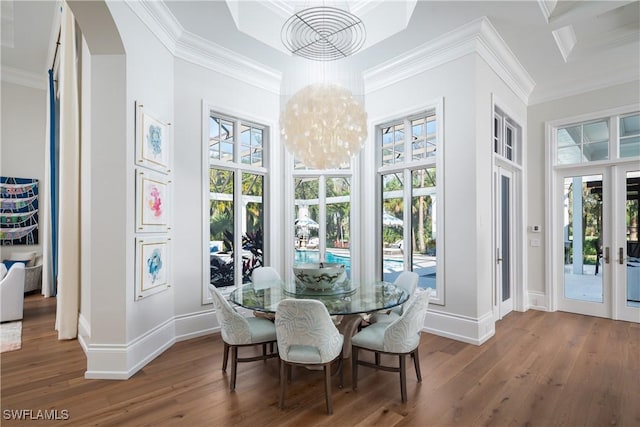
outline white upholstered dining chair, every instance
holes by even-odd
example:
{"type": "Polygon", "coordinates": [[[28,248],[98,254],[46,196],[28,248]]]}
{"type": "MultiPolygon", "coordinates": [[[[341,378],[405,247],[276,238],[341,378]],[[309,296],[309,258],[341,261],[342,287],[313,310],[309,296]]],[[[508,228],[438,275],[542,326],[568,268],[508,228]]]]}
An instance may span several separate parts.
{"type": "MultiPolygon", "coordinates": [[[[404,289],[408,293],[410,297],[414,294],[417,288],[419,280],[419,275],[412,271],[402,271],[395,279],[394,284],[404,289]]],[[[389,323],[397,319],[402,313],[405,304],[372,314],[368,321],[371,323],[389,323]]]]}
{"type": "Polygon", "coordinates": [[[231,371],[230,390],[235,390],[238,362],[249,362],[268,359],[279,356],[274,351],[267,352],[267,344],[273,344],[276,340],[276,333],[274,323],[266,319],[254,317],[245,317],[238,313],[217,288],[210,284],[209,289],[212,295],[216,316],[221,328],[221,333],[224,344],[224,354],[222,370],[226,371],[229,353],[231,349],[231,371]],[[262,345],[262,356],[246,357],[242,358],[238,357],[238,347],[255,346],[262,345]]]}
{"type": "Polygon", "coordinates": [[[406,356],[410,354],[413,359],[418,382],[422,381],[420,369],[418,349],[420,342],[420,338],[432,290],[419,290],[405,304],[404,312],[395,320],[389,323],[377,323],[367,327],[353,336],[351,340],[352,346],[352,387],[355,392],[357,388],[358,374],[358,365],[399,373],[400,377],[401,397],[402,402],[407,402],[406,379],[406,356]],[[380,360],[380,354],[389,354],[398,356],[399,366],[381,365],[380,360]],[[359,359],[359,350],[367,350],[375,353],[375,363],[370,362],[359,359]]]}
{"type": "Polygon", "coordinates": [[[342,353],[344,337],[339,332],[333,322],[325,305],[321,301],[306,299],[285,299],[280,302],[276,311],[275,323],[279,355],[281,360],[280,373],[280,392],[279,407],[283,410],[286,384],[290,377],[291,366],[303,366],[322,367],[324,372],[326,405],[327,413],[332,414],[331,383],[331,364],[337,360],[340,380],[340,387],[342,387],[342,353]]]}

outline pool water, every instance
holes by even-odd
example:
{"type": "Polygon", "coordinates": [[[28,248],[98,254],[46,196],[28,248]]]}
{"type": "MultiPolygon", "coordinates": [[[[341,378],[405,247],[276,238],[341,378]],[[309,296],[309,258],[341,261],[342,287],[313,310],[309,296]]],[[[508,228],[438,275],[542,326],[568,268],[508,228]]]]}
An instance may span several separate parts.
{"type": "MultiPolygon", "coordinates": [[[[351,265],[349,256],[338,255],[331,252],[327,251],[325,255],[325,262],[330,263],[339,263],[344,264],[347,277],[351,278],[350,273],[351,265]]],[[[319,263],[319,251],[303,251],[295,250],[295,263],[319,263]]],[[[385,259],[383,267],[385,271],[401,271],[403,268],[403,261],[399,260],[391,260],[385,259]]]]}

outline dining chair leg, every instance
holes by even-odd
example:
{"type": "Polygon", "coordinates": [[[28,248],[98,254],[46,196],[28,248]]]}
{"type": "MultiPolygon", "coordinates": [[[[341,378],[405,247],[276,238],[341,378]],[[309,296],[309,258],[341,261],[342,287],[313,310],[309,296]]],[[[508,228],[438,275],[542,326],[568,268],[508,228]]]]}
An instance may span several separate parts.
{"type": "Polygon", "coordinates": [[[238,356],[237,354],[238,350],[237,346],[231,346],[231,373],[230,390],[235,391],[237,370],[238,356]]]}
{"type": "Polygon", "coordinates": [[[263,362],[266,363],[267,349],[267,343],[263,343],[262,347],[263,351],[263,358],[264,356],[263,362]]]}
{"type": "Polygon", "coordinates": [[[375,352],[375,363],[378,367],[380,364],[380,354],[379,352],[375,352]]]}
{"type": "Polygon", "coordinates": [[[223,358],[223,362],[222,371],[225,372],[226,372],[228,360],[229,352],[229,346],[225,341],[223,351],[224,353],[223,358]]]}
{"type": "Polygon", "coordinates": [[[357,387],[358,371],[358,347],[353,346],[352,349],[352,356],[351,354],[352,362],[352,390],[356,391],[357,387]]]}
{"type": "Polygon", "coordinates": [[[341,350],[339,357],[339,388],[342,389],[343,387],[343,361],[344,361],[343,357],[343,353],[341,350]]]}
{"type": "Polygon", "coordinates": [[[280,388],[279,405],[279,409],[283,409],[284,405],[285,391],[287,379],[287,373],[288,369],[283,359],[280,362],[280,388]]]}
{"type": "Polygon", "coordinates": [[[416,370],[417,381],[420,382],[422,381],[421,374],[421,372],[419,358],[418,348],[416,348],[412,354],[414,361],[415,370],[416,370]]]}
{"type": "Polygon", "coordinates": [[[331,390],[331,371],[330,366],[332,364],[328,363],[324,365],[325,383],[326,406],[328,415],[333,413],[332,407],[331,390]]]}
{"type": "Polygon", "coordinates": [[[401,394],[401,399],[403,403],[407,401],[406,378],[406,365],[405,354],[400,354],[399,357],[400,378],[401,394]]]}

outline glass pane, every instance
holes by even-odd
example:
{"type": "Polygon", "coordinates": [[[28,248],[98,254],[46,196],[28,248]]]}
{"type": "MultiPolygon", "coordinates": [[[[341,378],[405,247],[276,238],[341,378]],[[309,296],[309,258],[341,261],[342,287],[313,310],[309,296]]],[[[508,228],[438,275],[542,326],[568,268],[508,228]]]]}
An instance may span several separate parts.
{"type": "Polygon", "coordinates": [[[494,119],[494,152],[500,154],[500,147],[499,143],[500,139],[500,124],[501,122],[500,117],[495,116],[494,119]]]}
{"type": "Polygon", "coordinates": [[[400,272],[404,270],[403,252],[405,247],[403,240],[403,230],[404,228],[403,217],[404,208],[403,203],[403,177],[402,173],[395,173],[391,174],[382,175],[382,198],[383,202],[382,225],[382,266],[383,270],[382,275],[384,281],[393,281],[400,272]]]}
{"type": "Polygon", "coordinates": [[[564,179],[564,200],[565,204],[564,227],[565,252],[564,257],[564,294],[566,298],[594,302],[603,302],[603,281],[601,265],[602,208],[602,175],[569,177],[564,179]]]}
{"type": "Polygon", "coordinates": [[[233,197],[234,187],[234,173],[230,171],[211,168],[210,175],[210,283],[217,287],[234,286],[234,270],[233,253],[234,231],[234,202],[233,197]]]}
{"type": "Polygon", "coordinates": [[[639,222],[640,186],[640,171],[627,172],[626,183],[626,218],[627,260],[626,264],[627,276],[627,306],[640,307],[640,251],[638,226],[639,222]]]}
{"type": "Polygon", "coordinates": [[[294,193],[295,219],[294,224],[296,256],[295,262],[316,262],[320,261],[318,249],[319,250],[319,178],[295,178],[294,183],[294,193]]]}
{"type": "Polygon", "coordinates": [[[586,144],[583,147],[584,161],[593,161],[604,160],[608,159],[608,140],[603,142],[599,142],[586,144]]]}
{"type": "Polygon", "coordinates": [[[419,287],[436,289],[436,243],[437,231],[436,208],[436,168],[412,170],[412,206],[411,210],[412,270],[420,275],[419,287]]]}
{"type": "Polygon", "coordinates": [[[405,143],[404,136],[404,123],[398,123],[390,126],[381,128],[382,150],[381,162],[382,166],[392,164],[399,163],[404,161],[404,147],[405,143]]]}
{"type": "Polygon", "coordinates": [[[501,280],[502,284],[501,288],[502,298],[502,302],[506,301],[511,297],[510,270],[511,263],[510,256],[511,252],[510,247],[510,181],[509,177],[502,175],[501,178],[501,252],[502,259],[501,264],[501,280]]]}
{"type": "Polygon", "coordinates": [[[609,137],[609,131],[608,120],[603,120],[605,121],[601,121],[590,123],[585,124],[583,130],[583,142],[586,143],[604,141],[608,141],[609,137]]]}
{"type": "Polygon", "coordinates": [[[336,262],[344,264],[346,272],[348,278],[350,278],[350,225],[350,195],[351,191],[349,178],[341,177],[327,178],[326,183],[326,244],[327,248],[325,256],[325,262],[336,262]]]}
{"type": "Polygon", "coordinates": [[[233,141],[229,142],[225,141],[220,143],[220,155],[219,159],[223,161],[232,162],[233,162],[233,141]]]}
{"type": "Polygon", "coordinates": [[[507,123],[505,129],[504,153],[503,154],[506,159],[513,161],[514,159],[514,130],[511,124],[507,123]]]}
{"type": "Polygon", "coordinates": [[[640,156],[640,136],[634,136],[632,137],[628,137],[620,140],[620,157],[624,158],[627,157],[633,157],[640,156]]]}
{"type": "Polygon", "coordinates": [[[222,119],[221,121],[220,119],[220,139],[223,140],[233,140],[234,136],[233,131],[234,133],[233,123],[234,122],[222,119]]]}
{"type": "Polygon", "coordinates": [[[220,134],[219,119],[215,117],[211,116],[209,118],[210,139],[214,139],[219,140],[220,134]]]}
{"type": "Polygon", "coordinates": [[[558,129],[557,134],[557,143],[558,147],[571,146],[576,145],[580,145],[582,141],[582,129],[580,125],[574,126],[563,128],[558,129]]]}
{"type": "Polygon", "coordinates": [[[411,121],[412,133],[412,160],[418,160],[435,156],[436,141],[435,128],[435,116],[428,116],[428,117],[417,119],[411,121]]]}
{"type": "Polygon", "coordinates": [[[263,265],[263,237],[264,221],[263,194],[264,176],[250,173],[242,173],[242,216],[243,220],[242,227],[243,238],[242,236],[243,249],[242,253],[243,271],[243,283],[250,282],[251,276],[254,269],[263,265]]]}
{"type": "Polygon", "coordinates": [[[569,164],[580,163],[582,155],[581,153],[580,146],[569,146],[558,148],[557,157],[557,164],[569,164]]]}
{"type": "Polygon", "coordinates": [[[640,114],[636,114],[620,118],[620,137],[624,137],[640,135],[640,114]]]}

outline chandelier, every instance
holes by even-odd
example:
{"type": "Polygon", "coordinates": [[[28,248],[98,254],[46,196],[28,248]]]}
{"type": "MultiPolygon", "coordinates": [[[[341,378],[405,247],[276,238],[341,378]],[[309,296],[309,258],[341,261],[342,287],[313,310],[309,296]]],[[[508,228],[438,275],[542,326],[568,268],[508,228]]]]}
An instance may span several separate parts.
{"type": "Polygon", "coordinates": [[[317,83],[305,87],[296,93],[287,103],[281,117],[281,132],[285,145],[295,157],[302,160],[306,166],[319,169],[337,168],[344,164],[347,159],[357,153],[362,148],[367,135],[366,126],[367,115],[361,104],[355,100],[349,90],[334,84],[317,83]]]}
{"type": "MultiPolygon", "coordinates": [[[[319,169],[340,168],[362,149],[367,135],[367,116],[361,103],[356,100],[350,90],[337,84],[324,82],[307,85],[294,94],[286,103],[280,118],[281,134],[285,145],[290,152],[307,167],[319,169]]],[[[362,47],[365,35],[363,22],[353,15],[340,9],[328,7],[315,7],[300,11],[286,21],[281,34],[284,45],[295,55],[318,61],[331,61],[346,57],[354,53],[362,47]]]]}

